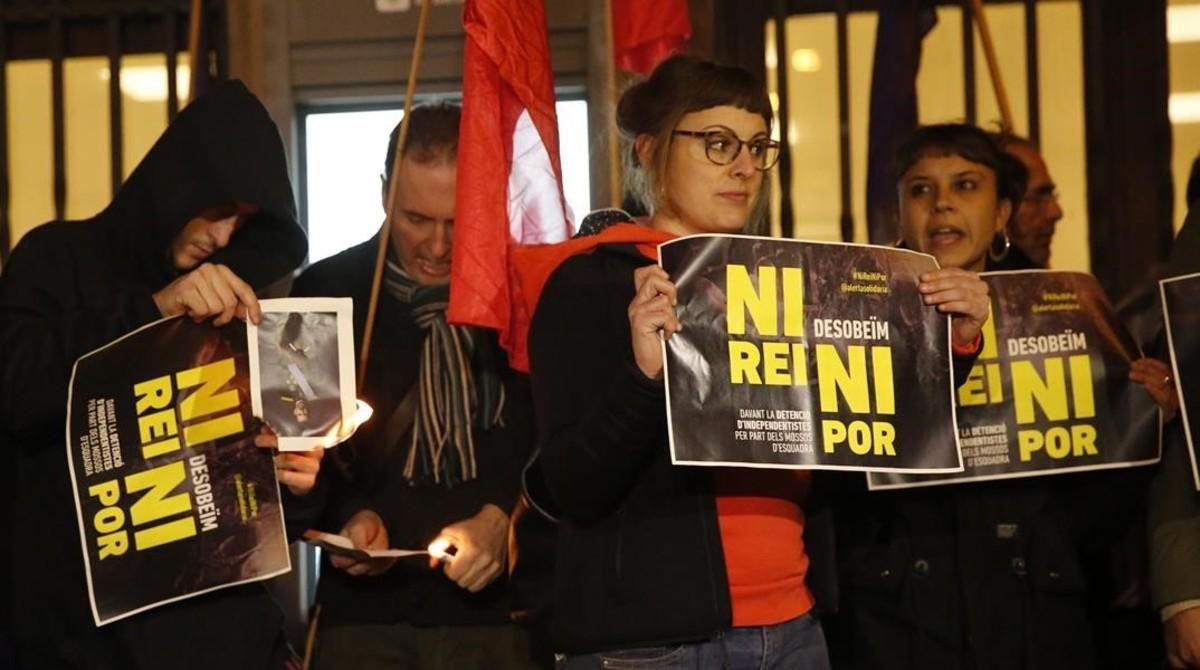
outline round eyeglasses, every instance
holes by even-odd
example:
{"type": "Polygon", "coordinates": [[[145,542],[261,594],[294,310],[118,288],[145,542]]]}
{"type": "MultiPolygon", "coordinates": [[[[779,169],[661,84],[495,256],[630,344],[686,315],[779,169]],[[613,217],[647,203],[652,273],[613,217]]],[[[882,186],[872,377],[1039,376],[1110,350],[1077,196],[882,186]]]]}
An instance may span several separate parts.
{"type": "Polygon", "coordinates": [[[701,131],[675,130],[671,134],[699,138],[704,141],[705,154],[709,161],[717,165],[728,165],[734,162],[740,154],[743,146],[747,148],[755,168],[761,171],[769,170],[777,161],[780,153],[780,143],[765,137],[756,137],[744,141],[729,129],[712,129],[701,131]]]}

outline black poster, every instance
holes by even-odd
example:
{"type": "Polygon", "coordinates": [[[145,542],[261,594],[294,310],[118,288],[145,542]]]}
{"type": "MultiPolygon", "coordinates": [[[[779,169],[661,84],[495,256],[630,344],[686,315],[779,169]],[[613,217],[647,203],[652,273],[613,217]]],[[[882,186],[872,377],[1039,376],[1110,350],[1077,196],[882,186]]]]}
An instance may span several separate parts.
{"type": "Polygon", "coordinates": [[[936,269],[933,257],[909,251],[862,245],[803,242],[741,236],[705,235],[676,239],[659,247],[660,261],[678,287],[678,313],[684,328],[665,345],[670,440],[673,460],[677,464],[925,472],[961,471],[953,414],[948,318],[924,304],[917,290],[919,274],[936,269]]]}
{"type": "Polygon", "coordinates": [[[68,402],[68,459],[73,480],[90,598],[96,623],[102,625],[166,603],[227,586],[264,579],[290,569],[279,491],[271,451],[253,445],[246,325],[239,320],[220,328],[176,317],[150,324],[80,358],[75,365],[68,402]]]}
{"type": "Polygon", "coordinates": [[[1043,475],[1150,464],[1160,457],[1159,408],[1140,385],[1129,381],[1129,362],[1141,356],[1140,349],[1115,314],[1097,280],[1090,274],[1052,271],[984,272],[991,296],[991,316],[984,328],[984,347],[967,380],[956,392],[959,436],[965,472],[948,476],[903,476],[879,473],[869,475],[869,488],[876,489],[1043,475]]]}

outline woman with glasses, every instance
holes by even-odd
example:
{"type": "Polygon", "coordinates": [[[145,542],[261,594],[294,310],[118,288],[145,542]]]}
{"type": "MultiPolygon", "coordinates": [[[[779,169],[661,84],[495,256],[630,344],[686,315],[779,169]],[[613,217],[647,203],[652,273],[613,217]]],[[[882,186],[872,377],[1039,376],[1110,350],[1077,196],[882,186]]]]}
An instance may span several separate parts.
{"type": "Polygon", "coordinates": [[[562,668],[773,668],[799,670],[828,668],[825,643],[805,580],[808,562],[802,538],[807,472],[675,467],[670,462],[665,410],[660,333],[668,338],[681,328],[674,310],[675,287],[656,263],[655,243],[690,233],[741,233],[760,204],[765,173],[775,162],[779,147],[770,137],[771,107],[762,85],[744,70],[678,55],[663,62],[646,81],[626,91],[617,107],[618,125],[631,147],[627,157],[634,187],[652,213],[645,222],[610,226],[557,268],[546,283],[532,321],[529,346],[544,482],[561,514],[555,580],[552,631],[562,668]]]}

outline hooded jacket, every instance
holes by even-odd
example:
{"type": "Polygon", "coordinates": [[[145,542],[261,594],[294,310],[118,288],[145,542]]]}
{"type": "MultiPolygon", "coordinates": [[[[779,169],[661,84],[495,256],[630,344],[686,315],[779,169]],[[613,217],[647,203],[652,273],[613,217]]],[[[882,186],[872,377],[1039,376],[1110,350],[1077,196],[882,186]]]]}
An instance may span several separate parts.
{"type": "Polygon", "coordinates": [[[240,82],[220,82],[177,116],[123,185],[110,205],[90,220],[49,222],[29,232],[14,250],[0,280],[0,443],[11,484],[4,487],[11,530],[4,535],[6,612],[19,661],[31,667],[146,668],[153,667],[264,668],[278,655],[282,614],[259,584],[235,587],[177,603],[97,629],[91,617],[64,441],[68,381],[75,359],[128,332],[161,317],[152,296],[176,278],[168,246],[190,220],[208,208],[237,201],[257,204],[259,209],[208,262],[225,265],[257,290],[290,273],[304,258],[308,244],[298,222],[281,139],[263,106],[240,82]]]}

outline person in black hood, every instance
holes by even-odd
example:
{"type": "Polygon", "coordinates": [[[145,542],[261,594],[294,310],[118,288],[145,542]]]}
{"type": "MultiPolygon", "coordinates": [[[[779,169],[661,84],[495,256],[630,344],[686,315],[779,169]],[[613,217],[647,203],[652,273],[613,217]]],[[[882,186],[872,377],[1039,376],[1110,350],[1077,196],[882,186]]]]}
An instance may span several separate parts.
{"type": "MultiPolygon", "coordinates": [[[[281,668],[290,653],[282,636],[283,615],[260,584],[233,587],[176,603],[99,628],[92,622],[63,440],[69,378],[76,358],[161,317],[182,314],[221,325],[236,316],[257,320],[260,314],[254,292],[287,275],[304,259],[308,243],[298,223],[280,135],[261,104],[240,82],[222,82],[182,111],[143,159],[106,209],[86,221],[52,221],[29,232],[14,250],[0,280],[0,438],[12,484],[6,490],[11,531],[4,534],[6,613],[20,668],[281,668]]],[[[279,480],[298,494],[312,487],[317,460],[289,455],[279,480]]]]}

